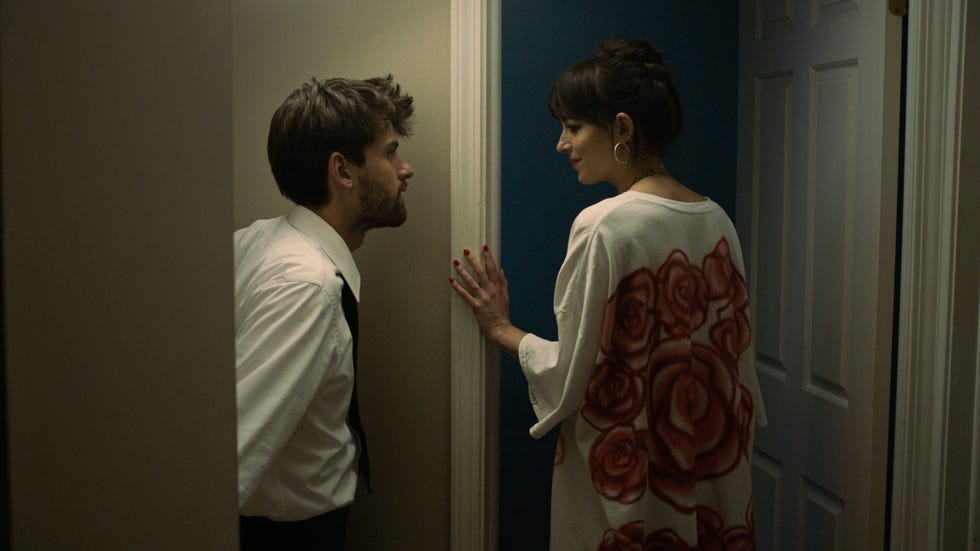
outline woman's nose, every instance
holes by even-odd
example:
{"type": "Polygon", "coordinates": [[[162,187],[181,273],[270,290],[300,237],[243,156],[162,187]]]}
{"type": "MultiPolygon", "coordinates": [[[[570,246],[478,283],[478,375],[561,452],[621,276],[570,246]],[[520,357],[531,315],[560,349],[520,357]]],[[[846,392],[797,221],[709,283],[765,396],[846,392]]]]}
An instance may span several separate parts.
{"type": "Polygon", "coordinates": [[[559,139],[556,145],[556,151],[561,154],[566,154],[570,149],[570,144],[562,139],[564,138],[559,138],[559,139]]]}

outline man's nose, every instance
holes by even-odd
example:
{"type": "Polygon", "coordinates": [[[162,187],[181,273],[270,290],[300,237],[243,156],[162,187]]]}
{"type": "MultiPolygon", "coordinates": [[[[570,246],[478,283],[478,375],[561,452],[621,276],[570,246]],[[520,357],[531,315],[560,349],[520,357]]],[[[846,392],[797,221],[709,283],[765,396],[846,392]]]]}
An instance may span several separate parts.
{"type": "Polygon", "coordinates": [[[410,163],[409,164],[406,160],[401,168],[401,179],[408,179],[414,177],[414,170],[410,163]]]}

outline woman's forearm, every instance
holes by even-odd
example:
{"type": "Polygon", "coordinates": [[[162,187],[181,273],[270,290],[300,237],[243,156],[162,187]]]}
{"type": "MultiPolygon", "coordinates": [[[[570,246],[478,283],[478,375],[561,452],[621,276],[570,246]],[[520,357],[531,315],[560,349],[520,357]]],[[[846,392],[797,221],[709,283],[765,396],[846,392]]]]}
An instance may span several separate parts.
{"type": "Polygon", "coordinates": [[[519,346],[521,341],[527,333],[511,324],[508,324],[496,329],[489,331],[487,336],[493,343],[513,357],[517,359],[519,346]]]}

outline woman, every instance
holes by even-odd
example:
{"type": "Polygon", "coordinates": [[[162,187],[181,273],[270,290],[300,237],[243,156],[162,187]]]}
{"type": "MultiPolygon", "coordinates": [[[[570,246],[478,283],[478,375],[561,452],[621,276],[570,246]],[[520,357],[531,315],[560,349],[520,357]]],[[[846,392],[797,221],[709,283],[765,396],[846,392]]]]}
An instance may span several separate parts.
{"type": "Polygon", "coordinates": [[[464,250],[469,268],[454,260],[459,279],[449,279],[453,289],[471,306],[483,334],[519,360],[527,380],[537,421],[530,433],[537,438],[561,422],[553,479],[551,542],[552,549],[755,549],[750,473],[754,426],[766,422],[753,363],[748,296],[740,246],[732,223],[719,205],[684,186],[667,171],[660,154],[665,146],[677,137],[685,123],[681,103],[660,54],[644,40],[605,42],[595,56],[566,69],[555,81],[548,102],[552,114],[562,125],[556,151],[567,155],[582,184],[610,182],[619,194],[585,209],[573,223],[566,257],[557,279],[554,305],[559,341],[550,342],[516,328],[509,320],[507,280],[485,246],[481,258],[464,250]]]}

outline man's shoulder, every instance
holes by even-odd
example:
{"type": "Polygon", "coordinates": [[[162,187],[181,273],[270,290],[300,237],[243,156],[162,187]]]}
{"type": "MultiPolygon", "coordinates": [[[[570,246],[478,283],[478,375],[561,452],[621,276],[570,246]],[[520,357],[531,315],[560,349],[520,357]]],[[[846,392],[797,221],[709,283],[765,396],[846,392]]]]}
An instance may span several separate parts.
{"type": "Polygon", "coordinates": [[[233,241],[236,254],[242,252],[271,240],[278,235],[282,233],[282,223],[286,221],[285,215],[276,218],[256,220],[247,226],[236,230],[233,234],[233,241]]]}
{"type": "Polygon", "coordinates": [[[249,277],[264,281],[278,280],[284,282],[305,282],[322,286],[335,276],[336,268],[318,244],[309,237],[291,225],[284,216],[277,218],[257,221],[250,225],[235,232],[234,236],[236,277],[249,277]]]}

